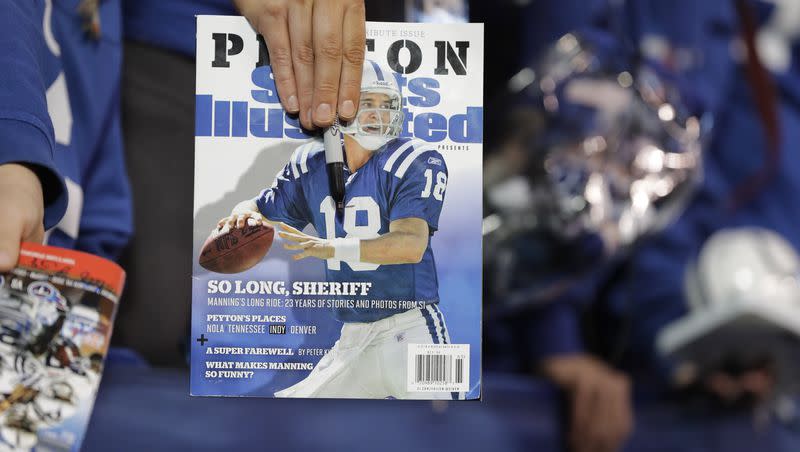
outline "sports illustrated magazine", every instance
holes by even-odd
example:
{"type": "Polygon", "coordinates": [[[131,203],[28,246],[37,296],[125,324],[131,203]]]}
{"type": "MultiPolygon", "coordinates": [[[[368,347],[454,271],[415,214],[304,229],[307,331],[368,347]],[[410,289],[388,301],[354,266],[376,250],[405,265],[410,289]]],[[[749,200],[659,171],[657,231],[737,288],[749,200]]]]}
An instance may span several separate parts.
{"type": "Polygon", "coordinates": [[[288,398],[479,399],[481,394],[481,286],[483,27],[479,24],[369,23],[357,118],[321,131],[307,132],[281,108],[263,39],[257,36],[243,17],[199,16],[197,23],[196,129],[191,370],[191,394],[203,396],[248,396],[288,398]]]}
{"type": "Polygon", "coordinates": [[[116,264],[93,255],[54,247],[25,243],[22,247],[18,266],[10,272],[0,275],[0,450],[79,451],[88,425],[108,349],[119,296],[124,282],[124,272],[116,264]]]}

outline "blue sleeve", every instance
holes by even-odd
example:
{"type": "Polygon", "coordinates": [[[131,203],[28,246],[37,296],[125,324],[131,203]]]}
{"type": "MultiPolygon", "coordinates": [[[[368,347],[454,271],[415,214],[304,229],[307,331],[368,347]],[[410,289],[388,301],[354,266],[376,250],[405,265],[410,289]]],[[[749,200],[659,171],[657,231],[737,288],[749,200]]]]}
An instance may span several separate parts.
{"type": "Polygon", "coordinates": [[[600,266],[582,275],[564,279],[563,289],[555,289],[560,294],[554,295],[551,301],[532,311],[524,336],[531,359],[535,362],[554,356],[578,354],[585,352],[583,333],[582,319],[587,310],[597,300],[599,289],[614,271],[617,263],[609,261],[606,265],[600,266]]]}
{"type": "Polygon", "coordinates": [[[43,71],[43,55],[45,48],[42,25],[43,2],[0,0],[0,77],[0,163],[23,163],[36,172],[42,184],[45,207],[45,228],[53,227],[60,219],[66,210],[67,204],[66,189],[53,161],[54,134],[47,110],[46,89],[43,71]]]}
{"type": "Polygon", "coordinates": [[[285,223],[299,230],[303,229],[311,221],[307,213],[306,204],[300,177],[293,174],[289,162],[285,167],[277,174],[271,187],[263,190],[255,200],[259,210],[267,219],[285,223]]]}
{"type": "Polygon", "coordinates": [[[402,163],[391,176],[394,182],[389,208],[390,221],[406,218],[420,218],[427,222],[432,232],[438,230],[438,223],[445,196],[448,174],[446,164],[443,157],[437,151],[427,151],[416,157],[406,169],[402,163]]]}
{"type": "Polygon", "coordinates": [[[526,325],[526,331],[525,338],[528,344],[532,360],[537,362],[550,357],[583,353],[584,349],[581,333],[579,308],[575,304],[560,301],[551,303],[535,312],[526,325]]]}
{"type": "Polygon", "coordinates": [[[125,167],[121,127],[119,98],[111,103],[109,125],[85,172],[85,178],[83,182],[84,201],[81,215],[80,232],[76,245],[77,249],[112,259],[119,256],[132,234],[133,226],[130,188],[125,167]]]}

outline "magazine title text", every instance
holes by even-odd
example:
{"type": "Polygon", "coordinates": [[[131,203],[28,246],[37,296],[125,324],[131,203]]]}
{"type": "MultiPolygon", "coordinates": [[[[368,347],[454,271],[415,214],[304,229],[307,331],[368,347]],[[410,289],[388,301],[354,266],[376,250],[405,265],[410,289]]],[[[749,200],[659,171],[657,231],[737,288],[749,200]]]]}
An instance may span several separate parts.
{"type": "MultiPolygon", "coordinates": [[[[468,106],[461,112],[447,116],[437,111],[442,99],[440,78],[467,76],[469,53],[469,41],[435,41],[427,54],[415,40],[403,39],[392,42],[385,55],[375,55],[375,41],[368,38],[366,58],[385,63],[390,68],[402,93],[405,116],[401,136],[418,138],[430,142],[440,142],[448,139],[456,143],[478,143],[482,141],[482,106],[468,106]],[[416,76],[428,55],[435,58],[434,77],[416,76]]],[[[289,138],[301,140],[308,138],[301,130],[298,119],[287,115],[281,107],[266,46],[259,34],[252,45],[258,45],[258,59],[252,63],[250,99],[220,99],[208,94],[196,94],[196,137],[234,137],[289,138]]],[[[216,70],[230,70],[232,64],[244,64],[246,42],[241,35],[229,33],[212,33],[215,51],[214,58],[209,64],[216,70]]]]}

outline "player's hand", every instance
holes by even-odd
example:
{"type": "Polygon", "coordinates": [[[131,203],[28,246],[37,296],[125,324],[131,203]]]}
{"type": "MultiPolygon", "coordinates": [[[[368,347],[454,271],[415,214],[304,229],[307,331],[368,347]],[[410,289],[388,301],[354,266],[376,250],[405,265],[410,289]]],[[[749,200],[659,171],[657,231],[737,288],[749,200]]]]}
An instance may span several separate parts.
{"type": "Polygon", "coordinates": [[[716,368],[701,373],[696,366],[690,363],[685,363],[678,367],[673,377],[674,382],[678,388],[693,390],[700,389],[713,396],[720,402],[726,405],[748,406],[752,407],[768,400],[775,394],[775,367],[769,358],[762,358],[751,365],[744,367],[740,365],[724,364],[716,368]]]}
{"type": "Polygon", "coordinates": [[[284,107],[289,113],[299,113],[300,121],[305,128],[326,127],[331,125],[337,112],[342,120],[354,119],[359,101],[361,77],[365,51],[365,9],[363,0],[233,0],[236,6],[258,33],[262,34],[266,42],[279,96],[284,107]]]}
{"type": "Polygon", "coordinates": [[[572,355],[546,359],[542,366],[545,375],[568,393],[571,402],[570,413],[570,426],[569,441],[572,452],[612,452],[620,450],[633,429],[633,419],[630,382],[628,377],[609,367],[600,361],[587,355],[572,355]]]}
{"type": "Polygon", "coordinates": [[[288,225],[281,223],[280,228],[283,230],[278,232],[279,236],[288,242],[284,244],[284,248],[288,250],[303,250],[292,256],[294,260],[299,260],[308,257],[313,257],[321,259],[330,259],[334,257],[334,248],[329,240],[323,239],[306,234],[288,225]]]}
{"type": "Polygon", "coordinates": [[[43,192],[40,181],[33,171],[24,166],[16,164],[2,164],[0,168],[0,272],[8,271],[14,267],[18,259],[20,244],[23,241],[42,243],[44,236],[43,220],[44,214],[44,207],[43,192]]]}
{"type": "Polygon", "coordinates": [[[736,375],[725,372],[715,372],[705,379],[705,388],[724,402],[732,404],[744,401],[748,401],[755,404],[766,400],[772,395],[775,383],[775,379],[773,374],[768,368],[760,368],[746,371],[736,375]]]}
{"type": "Polygon", "coordinates": [[[252,211],[243,211],[241,212],[234,212],[229,216],[221,219],[212,233],[218,235],[229,231],[233,229],[240,229],[246,226],[257,226],[264,223],[268,223],[268,221],[262,216],[260,212],[252,211]]]}
{"type": "Polygon", "coordinates": [[[675,382],[679,388],[700,388],[716,397],[719,401],[726,405],[755,406],[770,399],[774,394],[776,382],[774,366],[766,359],[761,363],[731,372],[729,368],[713,370],[703,375],[699,375],[696,367],[690,364],[685,364],[679,367],[675,375],[675,382]]]}

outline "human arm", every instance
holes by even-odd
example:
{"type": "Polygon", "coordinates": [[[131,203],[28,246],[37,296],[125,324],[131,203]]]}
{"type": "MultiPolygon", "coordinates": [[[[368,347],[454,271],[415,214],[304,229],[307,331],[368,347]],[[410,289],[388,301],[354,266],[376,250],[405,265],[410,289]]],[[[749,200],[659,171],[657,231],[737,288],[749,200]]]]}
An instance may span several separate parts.
{"type": "Polygon", "coordinates": [[[300,175],[293,171],[293,162],[302,155],[306,146],[314,146],[313,142],[298,147],[291,156],[288,163],[277,173],[271,185],[260,192],[256,198],[246,199],[236,204],[229,215],[221,219],[215,227],[214,234],[234,228],[243,228],[248,222],[252,225],[268,219],[272,224],[285,223],[302,230],[308,222],[310,217],[306,206],[303,185],[300,175]]]}
{"type": "Polygon", "coordinates": [[[421,261],[428,244],[428,225],[426,221],[418,218],[405,218],[391,222],[388,233],[369,239],[323,239],[309,235],[283,224],[279,235],[288,242],[283,247],[290,250],[301,250],[292,257],[297,260],[309,257],[313,257],[321,259],[331,259],[337,257],[337,247],[346,246],[356,247],[358,256],[357,261],[382,265],[389,264],[414,264],[421,261]],[[354,240],[358,243],[348,242],[344,240],[354,240]]]}
{"type": "Polygon", "coordinates": [[[45,47],[42,24],[43,8],[31,2],[16,2],[12,0],[0,0],[0,45],[4,50],[0,54],[0,92],[0,271],[7,271],[16,263],[21,241],[42,241],[43,229],[56,224],[66,210],[67,200],[63,181],[57,173],[53,159],[54,135],[47,108],[46,89],[42,57],[45,47]]]}
{"type": "Polygon", "coordinates": [[[584,347],[580,323],[581,312],[584,300],[591,300],[594,293],[592,282],[583,281],[581,285],[568,293],[568,297],[552,302],[536,311],[526,324],[527,338],[533,360],[541,374],[563,391],[567,400],[568,413],[567,438],[571,452],[595,451],[618,451],[633,430],[633,410],[629,377],[591,355],[584,347]]]}
{"type": "Polygon", "coordinates": [[[550,357],[542,361],[541,368],[544,375],[562,389],[568,397],[569,415],[569,427],[568,440],[571,452],[611,452],[621,450],[625,442],[632,432],[634,423],[630,378],[601,361],[585,353],[569,355],[559,355],[550,357]]]}

